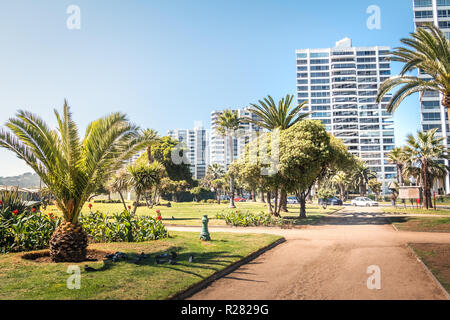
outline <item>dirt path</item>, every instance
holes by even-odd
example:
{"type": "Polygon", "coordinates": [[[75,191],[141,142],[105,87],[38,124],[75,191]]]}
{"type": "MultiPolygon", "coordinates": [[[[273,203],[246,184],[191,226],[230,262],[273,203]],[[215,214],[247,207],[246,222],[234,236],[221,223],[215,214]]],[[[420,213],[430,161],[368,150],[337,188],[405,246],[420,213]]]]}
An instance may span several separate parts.
{"type": "MultiPolygon", "coordinates": [[[[320,224],[303,229],[231,228],[211,228],[211,232],[271,233],[283,235],[287,241],[283,244],[271,250],[225,277],[216,281],[206,289],[194,295],[192,299],[231,300],[236,299],[252,300],[257,299],[269,300],[278,299],[432,299],[447,299],[445,295],[406,246],[407,242],[426,243],[450,243],[450,234],[435,233],[396,232],[378,208],[370,209],[347,208],[338,213],[323,219],[320,224]],[[381,272],[381,290],[368,290],[367,279],[372,275],[367,273],[367,267],[377,265],[381,272]]],[[[199,228],[169,227],[169,230],[199,231],[199,228]]]]}

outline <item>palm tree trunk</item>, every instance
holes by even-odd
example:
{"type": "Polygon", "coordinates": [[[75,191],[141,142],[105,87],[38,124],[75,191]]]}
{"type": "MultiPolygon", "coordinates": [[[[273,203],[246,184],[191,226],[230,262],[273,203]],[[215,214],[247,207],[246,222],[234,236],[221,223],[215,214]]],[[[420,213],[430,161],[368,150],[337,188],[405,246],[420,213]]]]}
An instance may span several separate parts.
{"type": "Polygon", "coordinates": [[[256,202],[257,201],[256,198],[256,190],[252,190],[252,202],[256,202]]]}
{"type": "Polygon", "coordinates": [[[260,192],[261,200],[261,202],[263,203],[267,202],[265,200],[264,192],[262,189],[260,192]]]}
{"type": "Polygon", "coordinates": [[[236,208],[234,200],[234,181],[233,177],[230,177],[230,203],[229,207],[232,208],[236,208]]]}
{"type": "Polygon", "coordinates": [[[124,198],[121,191],[118,192],[124,207],[126,211],[128,211],[124,198]]]}
{"type": "Polygon", "coordinates": [[[425,202],[425,206],[427,210],[429,209],[428,196],[429,191],[428,178],[428,166],[426,160],[423,164],[423,173],[422,171],[423,176],[424,194],[425,202]]]}
{"type": "Polygon", "coordinates": [[[134,205],[133,214],[134,216],[137,210],[137,208],[139,204],[140,199],[140,195],[138,192],[136,195],[136,200],[134,205]]]}

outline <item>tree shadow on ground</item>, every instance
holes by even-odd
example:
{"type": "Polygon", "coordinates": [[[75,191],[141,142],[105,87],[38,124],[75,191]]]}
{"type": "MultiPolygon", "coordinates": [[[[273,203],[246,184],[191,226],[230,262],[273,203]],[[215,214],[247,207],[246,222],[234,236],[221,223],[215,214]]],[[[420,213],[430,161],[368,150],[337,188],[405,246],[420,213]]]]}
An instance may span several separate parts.
{"type": "Polygon", "coordinates": [[[117,263],[105,258],[102,268],[96,269],[99,272],[107,271],[112,268],[118,267],[123,263],[135,265],[137,268],[149,266],[160,268],[170,269],[176,271],[193,275],[203,279],[205,277],[200,274],[188,269],[211,270],[216,272],[221,270],[235,261],[244,258],[240,255],[233,255],[226,251],[196,252],[180,252],[185,248],[174,246],[166,249],[149,254],[138,262],[137,261],[141,253],[139,252],[131,252],[125,251],[128,257],[126,260],[120,259],[117,263]],[[177,256],[175,260],[176,264],[170,264],[171,252],[177,253],[177,256]],[[191,256],[193,257],[193,262],[188,262],[191,256]],[[162,257],[160,256],[167,253],[168,257],[162,257]],[[161,257],[158,259],[161,263],[157,263],[157,257],[161,257]]]}
{"type": "MultiPolygon", "coordinates": [[[[319,226],[332,225],[388,225],[392,223],[392,219],[397,219],[394,217],[389,217],[382,213],[374,212],[366,212],[362,211],[364,212],[350,213],[346,212],[342,213],[334,214],[326,216],[319,220],[314,224],[319,226]]],[[[406,219],[404,218],[398,217],[398,219],[406,219]]]]}

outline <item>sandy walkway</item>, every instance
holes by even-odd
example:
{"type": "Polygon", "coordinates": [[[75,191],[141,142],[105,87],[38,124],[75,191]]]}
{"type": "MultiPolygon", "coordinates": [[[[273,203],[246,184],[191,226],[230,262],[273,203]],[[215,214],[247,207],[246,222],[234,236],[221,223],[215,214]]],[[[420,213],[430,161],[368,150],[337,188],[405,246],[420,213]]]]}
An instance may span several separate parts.
{"type": "MultiPolygon", "coordinates": [[[[271,300],[276,299],[446,299],[445,295],[406,247],[407,242],[426,243],[450,243],[450,234],[435,233],[396,232],[378,209],[347,208],[341,212],[322,220],[321,225],[298,229],[287,230],[266,228],[211,228],[210,232],[273,233],[283,235],[287,242],[269,251],[253,261],[225,277],[216,281],[209,287],[193,296],[192,299],[231,300],[236,299],[252,300],[257,299],[271,300]],[[366,273],[368,267],[373,265],[379,266],[381,271],[381,290],[371,290],[367,289],[367,280],[371,275],[366,273]]],[[[169,230],[200,231],[198,227],[169,227],[169,230]]]]}

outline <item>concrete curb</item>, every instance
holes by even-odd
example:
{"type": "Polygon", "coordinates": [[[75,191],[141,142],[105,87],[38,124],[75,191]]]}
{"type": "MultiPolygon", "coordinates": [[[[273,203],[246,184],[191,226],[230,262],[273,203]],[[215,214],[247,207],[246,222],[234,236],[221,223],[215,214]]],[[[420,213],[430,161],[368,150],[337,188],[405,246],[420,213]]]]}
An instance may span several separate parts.
{"type": "Polygon", "coordinates": [[[173,296],[168,300],[184,300],[192,296],[196,293],[206,288],[212,283],[217,280],[231,273],[243,265],[246,264],[255,259],[264,253],[285,242],[286,242],[286,238],[281,238],[267,246],[260,249],[256,251],[244,258],[240,260],[233,263],[224,269],[216,272],[214,274],[198,283],[194,284],[184,291],[173,296]]]}
{"type": "Polygon", "coordinates": [[[436,284],[441,290],[444,294],[446,296],[447,300],[450,300],[450,295],[442,285],[439,281],[429,269],[426,265],[420,258],[409,244],[406,244],[407,247],[417,260],[423,267],[431,278],[433,279],[436,284]]]}

